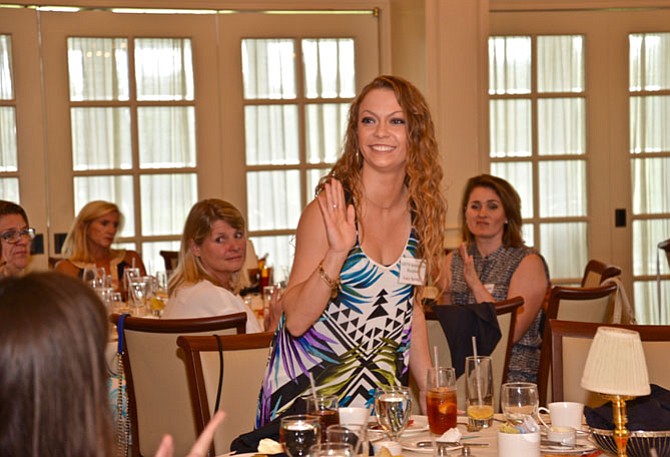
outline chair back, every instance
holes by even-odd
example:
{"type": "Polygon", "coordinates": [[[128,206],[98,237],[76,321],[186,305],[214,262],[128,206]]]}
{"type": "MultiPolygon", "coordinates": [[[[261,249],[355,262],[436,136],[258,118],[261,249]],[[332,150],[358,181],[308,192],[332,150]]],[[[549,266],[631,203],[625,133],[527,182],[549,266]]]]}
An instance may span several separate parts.
{"type": "Polygon", "coordinates": [[[668,262],[669,267],[670,265],[670,239],[668,239],[663,241],[658,244],[658,249],[665,251],[668,262]]]}
{"type": "Polygon", "coordinates": [[[220,337],[223,365],[221,366],[218,342],[215,336],[180,336],[176,342],[183,350],[186,358],[192,408],[195,416],[197,433],[201,433],[213,414],[219,383],[219,375],[222,367],[223,378],[221,385],[221,393],[219,409],[226,411],[227,417],[224,424],[215,433],[210,455],[222,454],[229,451],[231,442],[240,435],[254,430],[258,398],[269,355],[269,349],[273,336],[272,332],[226,336],[220,337]]]}
{"type": "Polygon", "coordinates": [[[159,250],[159,255],[163,258],[166,272],[174,271],[176,268],[178,263],[179,253],[178,251],[159,250]]]}
{"type": "Polygon", "coordinates": [[[586,265],[581,283],[581,287],[596,287],[602,284],[603,281],[612,277],[620,276],[622,272],[620,268],[616,266],[607,264],[595,259],[591,259],[586,265]]]}
{"type": "Polygon", "coordinates": [[[634,325],[587,323],[557,320],[549,320],[552,361],[552,401],[563,401],[580,402],[593,407],[603,403],[603,399],[596,394],[585,390],[580,385],[581,379],[591,343],[598,328],[603,325],[608,327],[621,328],[637,331],[640,335],[645,354],[650,383],[658,384],[667,388],[670,387],[670,366],[667,362],[667,355],[670,350],[670,326],[648,325],[634,325]]]}
{"type": "MultiPolygon", "coordinates": [[[[516,322],[516,310],[525,303],[522,297],[514,297],[510,299],[494,303],[502,337],[491,354],[494,386],[494,411],[499,411],[499,398],[500,386],[506,381],[513,342],[513,335],[516,322]]],[[[430,311],[426,313],[426,324],[430,351],[436,345],[440,358],[439,364],[443,366],[453,366],[449,344],[443,329],[435,313],[430,311]]],[[[466,409],[465,377],[461,376],[456,380],[458,408],[462,410],[466,409]]],[[[418,388],[412,380],[410,386],[414,397],[415,413],[420,414],[418,407],[418,388]]]]}
{"type": "MultiPolygon", "coordinates": [[[[122,356],[128,395],[128,411],[131,423],[132,442],[131,451],[133,456],[154,456],[164,434],[168,433],[173,436],[175,455],[187,455],[197,436],[195,422],[191,406],[186,369],[183,352],[178,347],[176,341],[179,335],[203,335],[245,333],[247,313],[237,313],[230,315],[190,319],[153,319],[134,317],[127,317],[124,322],[123,343],[124,352],[122,356]]],[[[119,321],[119,315],[114,313],[109,319],[115,324],[119,321]]]]}
{"type": "MultiPolygon", "coordinates": [[[[612,311],[617,290],[617,284],[611,283],[596,287],[586,288],[559,286],[552,287],[549,297],[546,315],[547,320],[554,319],[569,321],[599,323],[606,323],[612,311]]],[[[551,367],[552,363],[550,346],[548,325],[545,324],[540,360],[540,365],[538,379],[538,388],[540,401],[542,405],[556,400],[549,396],[551,377],[551,367]]]]}

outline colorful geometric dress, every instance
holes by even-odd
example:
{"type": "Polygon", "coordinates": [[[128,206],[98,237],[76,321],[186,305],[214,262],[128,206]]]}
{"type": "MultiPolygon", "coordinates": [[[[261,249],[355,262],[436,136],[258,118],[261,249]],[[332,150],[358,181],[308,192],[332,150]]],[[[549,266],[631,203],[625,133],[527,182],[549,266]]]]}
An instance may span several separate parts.
{"type": "MultiPolygon", "coordinates": [[[[341,290],[335,300],[330,300],[325,310],[316,323],[300,337],[293,337],[286,329],[283,315],[271,345],[268,365],[261,388],[257,413],[257,427],[261,427],[280,415],[299,397],[310,392],[309,372],[313,377],[319,393],[338,395],[340,406],[367,406],[373,404],[375,387],[386,385],[408,385],[411,330],[413,313],[414,285],[399,283],[401,259],[391,265],[383,266],[370,259],[361,248],[358,240],[350,252],[340,273],[341,290]]],[[[401,258],[416,258],[417,236],[412,230],[401,258]]]]}

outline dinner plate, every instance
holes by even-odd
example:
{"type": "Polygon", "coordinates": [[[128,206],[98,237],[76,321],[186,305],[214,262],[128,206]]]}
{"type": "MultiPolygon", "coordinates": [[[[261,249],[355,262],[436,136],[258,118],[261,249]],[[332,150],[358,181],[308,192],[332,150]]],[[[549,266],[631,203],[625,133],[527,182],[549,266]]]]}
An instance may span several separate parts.
{"type": "Polygon", "coordinates": [[[541,453],[546,454],[552,454],[579,455],[593,452],[593,451],[597,450],[597,447],[591,443],[587,441],[577,440],[576,444],[581,446],[577,448],[565,446],[545,445],[541,445],[540,448],[541,453]]]}

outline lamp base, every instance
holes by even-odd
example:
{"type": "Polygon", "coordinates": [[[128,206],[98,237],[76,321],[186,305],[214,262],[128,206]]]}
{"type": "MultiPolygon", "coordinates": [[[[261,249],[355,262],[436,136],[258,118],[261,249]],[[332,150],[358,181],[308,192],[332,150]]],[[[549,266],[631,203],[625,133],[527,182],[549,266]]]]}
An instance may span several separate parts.
{"type": "Polygon", "coordinates": [[[617,395],[599,394],[604,398],[612,402],[612,407],[613,419],[615,427],[613,436],[614,440],[617,445],[617,457],[627,457],[626,450],[627,441],[630,434],[626,427],[627,422],[626,405],[626,401],[631,400],[636,397],[630,396],[617,395]]]}

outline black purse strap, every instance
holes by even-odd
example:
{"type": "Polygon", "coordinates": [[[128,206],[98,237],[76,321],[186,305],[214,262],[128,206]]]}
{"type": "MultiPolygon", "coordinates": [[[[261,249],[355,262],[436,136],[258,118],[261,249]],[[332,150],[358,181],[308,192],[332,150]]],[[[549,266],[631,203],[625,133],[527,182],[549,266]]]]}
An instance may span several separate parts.
{"type": "Polygon", "coordinates": [[[219,335],[215,333],[215,337],[217,341],[219,356],[219,378],[218,382],[217,393],[214,408],[214,412],[218,411],[219,408],[222,389],[223,377],[223,371],[224,367],[223,362],[223,350],[221,340],[219,335]]]}

